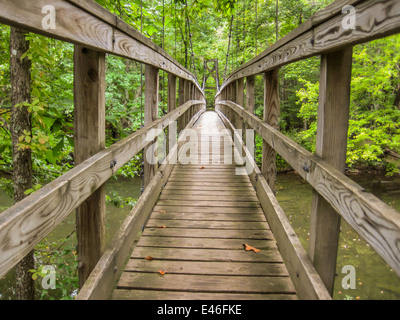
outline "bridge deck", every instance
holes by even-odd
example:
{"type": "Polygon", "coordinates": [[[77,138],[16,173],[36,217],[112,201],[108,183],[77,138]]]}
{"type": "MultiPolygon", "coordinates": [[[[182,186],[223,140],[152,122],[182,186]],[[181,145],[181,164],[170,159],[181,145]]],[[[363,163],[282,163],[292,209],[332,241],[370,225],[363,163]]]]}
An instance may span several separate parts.
{"type": "MultiPolygon", "coordinates": [[[[294,288],[251,183],[247,175],[235,175],[237,165],[224,163],[223,155],[219,161],[216,153],[200,147],[202,141],[208,141],[209,136],[223,140],[219,133],[224,127],[216,112],[205,112],[193,127],[198,135],[198,157],[204,160],[198,164],[177,164],[162,192],[139,241],[135,247],[112,295],[112,299],[291,299],[297,298],[294,288]],[[244,244],[254,247],[262,251],[246,251],[244,244]],[[203,163],[209,157],[213,164],[203,163]]],[[[213,151],[223,149],[222,145],[213,151]]]]}

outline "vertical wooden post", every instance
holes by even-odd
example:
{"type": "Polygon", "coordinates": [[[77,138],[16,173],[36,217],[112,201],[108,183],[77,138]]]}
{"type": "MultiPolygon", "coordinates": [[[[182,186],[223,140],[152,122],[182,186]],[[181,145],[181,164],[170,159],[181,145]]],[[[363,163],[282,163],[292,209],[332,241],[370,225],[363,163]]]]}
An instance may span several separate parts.
{"type": "MultiPolygon", "coordinates": [[[[339,51],[322,55],[321,60],[320,88],[318,109],[317,130],[316,155],[344,173],[346,158],[348,125],[349,115],[350,91],[352,60],[352,48],[346,48],[339,51]]],[[[332,296],[336,264],[338,243],[339,239],[340,217],[324,198],[314,191],[312,203],[310,237],[309,244],[309,255],[328,290],[332,296]]]]}
{"type": "MultiPolygon", "coordinates": [[[[178,105],[181,106],[185,103],[185,81],[183,78],[179,78],[179,84],[178,101],[178,105]]],[[[184,128],[184,117],[182,114],[181,116],[177,121],[178,128],[178,132],[182,131],[184,128]]]]}
{"type": "MultiPolygon", "coordinates": [[[[176,109],[176,76],[170,73],[168,75],[168,113],[176,109]]],[[[170,131],[168,127],[166,130],[167,153],[168,152],[173,148],[174,144],[176,141],[170,137],[169,136],[170,131]]]]}
{"type": "Polygon", "coordinates": [[[242,78],[237,80],[236,89],[236,103],[243,107],[244,107],[244,78],[242,78]]]}
{"type": "MultiPolygon", "coordinates": [[[[280,113],[279,90],[279,69],[276,69],[269,71],[264,74],[264,111],[263,120],[268,124],[274,128],[278,130],[278,121],[280,113]]],[[[270,187],[274,192],[277,169],[276,168],[276,152],[270,145],[263,141],[262,166],[261,171],[270,187]]]]}
{"type": "MultiPolygon", "coordinates": [[[[150,124],[158,118],[158,110],[159,88],[159,70],[153,66],[149,65],[145,65],[145,92],[144,115],[144,122],[145,126],[150,124]]],[[[146,155],[148,148],[147,146],[144,150],[144,187],[146,187],[149,183],[157,170],[157,163],[153,164],[149,163],[146,155]]]]}
{"type": "Polygon", "coordinates": [[[172,74],[169,73],[168,76],[168,112],[169,112],[173,111],[176,107],[176,76],[172,74]]]}
{"type": "Polygon", "coordinates": [[[246,78],[246,110],[247,110],[252,113],[254,113],[255,109],[255,76],[250,76],[246,78]]]}
{"type": "MultiPolygon", "coordinates": [[[[105,148],[105,54],[103,53],[79,46],[75,46],[74,59],[74,117],[75,165],[79,164],[95,154],[105,148]]],[[[81,288],[105,249],[105,214],[106,210],[105,197],[105,191],[104,187],[99,187],[76,211],[76,223],[78,246],[78,258],[79,282],[81,288]]]]}

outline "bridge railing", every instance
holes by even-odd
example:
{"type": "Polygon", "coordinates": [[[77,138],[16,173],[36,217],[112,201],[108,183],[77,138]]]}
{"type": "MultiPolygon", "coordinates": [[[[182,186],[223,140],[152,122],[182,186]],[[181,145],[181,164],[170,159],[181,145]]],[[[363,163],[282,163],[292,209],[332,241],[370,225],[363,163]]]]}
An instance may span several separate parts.
{"type": "MultiPolygon", "coordinates": [[[[237,129],[252,128],[263,138],[262,171],[269,189],[274,190],[276,171],[276,153],[282,156],[314,189],[311,213],[310,237],[308,254],[330,295],[333,290],[339,234],[340,217],[344,218],[396,272],[400,277],[400,213],[390,207],[355,183],[344,174],[346,159],[352,60],[352,49],[354,45],[395,34],[400,32],[400,2],[396,0],[381,1],[370,0],[336,1],[318,13],[259,55],[233,72],[222,85],[216,96],[216,109],[224,115],[237,129]],[[317,55],[321,56],[316,152],[312,154],[278,131],[279,106],[279,67],[317,55]],[[255,75],[264,74],[264,115],[262,121],[254,115],[254,91],[255,75]],[[243,92],[246,79],[246,96],[243,92]]],[[[293,235],[284,228],[279,216],[280,210],[270,210],[269,220],[273,233],[290,241],[293,235]]],[[[288,265],[288,269],[294,279],[302,274],[300,265],[291,263],[298,252],[284,250],[282,254],[288,265]]],[[[271,208],[271,203],[277,204],[274,193],[259,185],[264,192],[258,189],[261,202],[268,201],[264,206],[271,208]]]]}
{"type": "MultiPolygon", "coordinates": [[[[205,109],[205,97],[194,75],[172,58],[162,49],[114,15],[93,1],[87,0],[39,0],[35,1],[17,0],[0,0],[0,22],[17,28],[74,44],[74,113],[75,167],[63,175],[11,207],[0,215],[0,277],[9,271],[65,218],[76,209],[80,287],[82,287],[105,250],[105,204],[104,183],[120,168],[142,150],[146,151],[153,142],[146,138],[151,129],[165,130],[173,123],[178,122],[178,130],[182,130],[205,109]],[[110,54],[137,61],[145,65],[145,78],[144,127],[109,147],[105,149],[105,54],[110,54]],[[163,118],[158,118],[159,69],[168,72],[168,112],[163,118]],[[54,18],[54,27],[42,22],[54,18]],[[177,100],[177,78],[179,84],[177,100]]],[[[130,228],[130,235],[136,236],[145,222],[150,211],[145,209],[152,201],[144,202],[142,198],[147,197],[150,192],[154,196],[163,179],[168,175],[168,167],[162,165],[157,172],[157,164],[149,164],[145,158],[144,171],[144,183],[146,188],[130,216],[130,223],[126,222],[123,226],[130,228]]],[[[115,259],[111,269],[114,276],[120,266],[115,259]]],[[[124,242],[119,236],[126,237],[118,234],[115,241],[124,242]]]]}

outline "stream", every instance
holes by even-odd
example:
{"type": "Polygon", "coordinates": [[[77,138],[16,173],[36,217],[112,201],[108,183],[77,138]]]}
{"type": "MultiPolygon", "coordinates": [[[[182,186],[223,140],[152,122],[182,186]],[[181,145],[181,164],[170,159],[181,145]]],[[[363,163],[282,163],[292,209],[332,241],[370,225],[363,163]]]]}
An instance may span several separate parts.
{"type": "MultiPolygon", "coordinates": [[[[400,300],[400,279],[374,250],[342,219],[334,292],[333,299],[376,300],[400,300]],[[355,289],[344,289],[341,282],[347,273],[342,271],[343,266],[353,266],[356,273],[355,289]]],[[[312,193],[312,187],[293,171],[288,173],[278,174],[276,186],[278,200],[289,219],[302,244],[307,250],[310,221],[310,213],[312,193]]],[[[388,177],[378,174],[355,174],[350,177],[362,186],[392,207],[400,212],[400,177],[388,177]]],[[[141,182],[140,178],[128,179],[120,178],[116,180],[109,180],[106,185],[107,195],[116,192],[123,197],[131,197],[137,199],[140,195],[141,182]]],[[[111,204],[107,204],[107,243],[111,240],[130,210],[128,206],[118,208],[111,204]]],[[[66,238],[72,233],[75,227],[75,218],[73,213],[46,238],[50,242],[66,238]]],[[[11,300],[16,299],[14,285],[14,272],[13,270],[0,280],[0,300],[11,300]]],[[[0,213],[12,205],[12,200],[0,189],[0,213]]]]}

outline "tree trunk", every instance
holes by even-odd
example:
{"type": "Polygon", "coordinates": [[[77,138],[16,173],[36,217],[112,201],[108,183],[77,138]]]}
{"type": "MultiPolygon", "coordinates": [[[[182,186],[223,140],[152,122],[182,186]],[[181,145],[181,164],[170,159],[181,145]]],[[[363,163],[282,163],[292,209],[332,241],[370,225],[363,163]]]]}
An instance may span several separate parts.
{"type": "MultiPolygon", "coordinates": [[[[29,48],[29,43],[25,39],[25,34],[22,30],[15,28],[11,28],[10,39],[10,51],[11,95],[12,106],[11,113],[11,126],[13,153],[13,172],[14,194],[14,202],[18,202],[26,196],[24,191],[32,187],[32,169],[31,152],[30,148],[22,149],[18,149],[19,137],[24,134],[24,131],[31,133],[31,118],[26,106],[17,106],[24,102],[30,102],[30,74],[31,64],[29,59],[25,58],[21,61],[21,57],[29,48]]],[[[17,299],[24,300],[34,299],[34,283],[29,270],[34,268],[33,250],[26,257],[22,259],[16,267],[16,287],[17,299]]]]}

